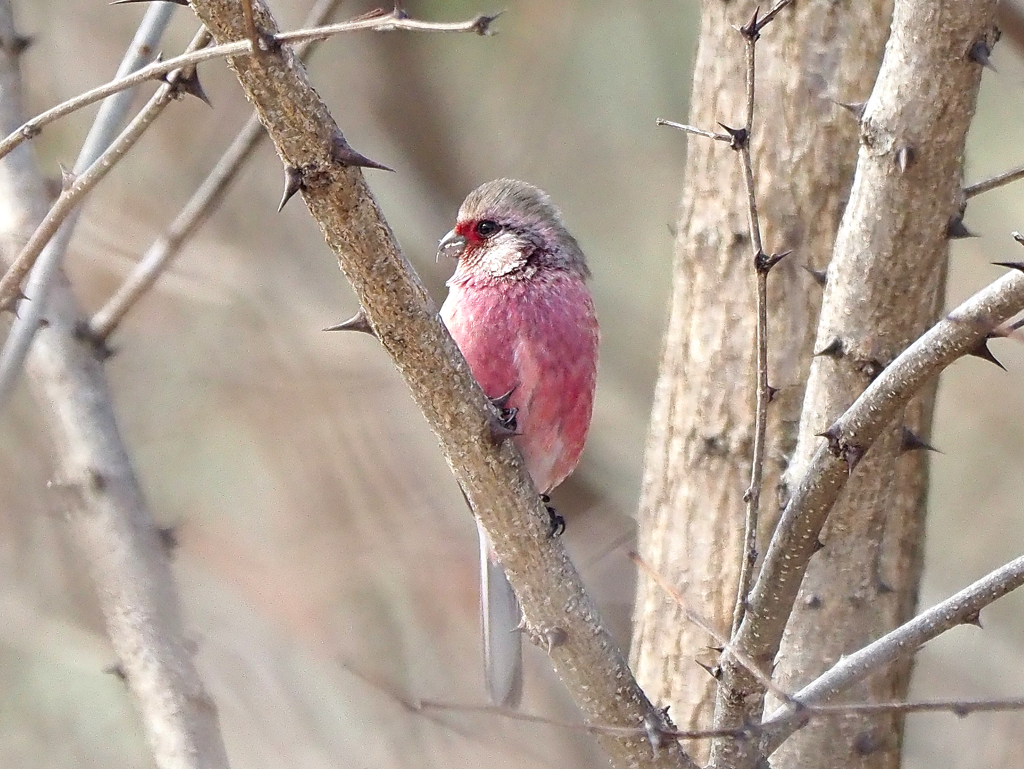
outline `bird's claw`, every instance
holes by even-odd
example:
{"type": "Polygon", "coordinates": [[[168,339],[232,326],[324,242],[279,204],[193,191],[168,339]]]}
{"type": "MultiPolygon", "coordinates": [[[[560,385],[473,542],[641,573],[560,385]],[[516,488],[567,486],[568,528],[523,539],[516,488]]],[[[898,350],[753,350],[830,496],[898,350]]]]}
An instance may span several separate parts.
{"type": "Polygon", "coordinates": [[[566,523],[565,518],[556,511],[550,504],[550,497],[546,494],[542,494],[541,499],[549,516],[549,538],[560,536],[566,531],[566,523]]]}
{"type": "Polygon", "coordinates": [[[494,398],[488,399],[498,412],[496,420],[498,428],[498,432],[502,433],[504,437],[510,437],[518,434],[517,417],[518,409],[513,407],[508,407],[507,404],[515,389],[515,388],[502,395],[494,398]]]}

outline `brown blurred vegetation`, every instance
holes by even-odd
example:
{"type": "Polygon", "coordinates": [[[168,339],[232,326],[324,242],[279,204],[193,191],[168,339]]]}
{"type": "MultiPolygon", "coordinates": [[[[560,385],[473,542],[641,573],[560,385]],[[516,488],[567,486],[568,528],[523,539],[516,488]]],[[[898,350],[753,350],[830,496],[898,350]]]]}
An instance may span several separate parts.
{"type": "MultiPolygon", "coordinates": [[[[162,525],[176,527],[178,582],[202,672],[219,706],[234,767],[421,766],[585,766],[603,763],[587,737],[483,716],[408,713],[391,693],[472,704],[482,702],[473,523],[426,427],[384,355],[369,337],[320,332],[355,311],[354,300],[312,220],[297,201],[277,215],[281,166],[265,146],[211,221],[113,338],[118,353],[109,363],[121,422],[146,491],[162,525]]],[[[634,578],[627,558],[647,417],[667,298],[672,223],[680,187],[684,137],[654,126],[654,118],[685,116],[697,4],[519,0],[508,4],[496,37],[361,34],[330,40],[314,57],[310,74],[355,148],[398,172],[367,174],[408,256],[440,302],[451,265],[435,262],[435,247],[467,190],[497,175],[525,178],[549,190],[591,259],[604,336],[597,413],[585,461],[554,500],[570,516],[567,542],[620,640],[627,641],[634,578]]],[[[51,490],[53,453],[24,387],[12,408],[0,415],[0,761],[4,766],[115,767],[150,763],[131,702],[119,680],[102,670],[114,661],[88,580],[61,524],[59,493],[51,490]]],[[[1008,340],[993,345],[1009,374],[974,359],[957,363],[940,388],[927,573],[921,601],[931,603],[1023,550],[1024,347],[1008,340]]],[[[248,114],[239,87],[222,62],[200,67],[214,110],[194,100],[178,103],[89,202],[68,268],[87,305],[97,309],[214,162],[248,114]]],[[[24,60],[30,109],[38,111],[110,77],[144,8],[81,0],[16,2],[20,28],[36,40],[24,60]]],[[[924,650],[915,687],[920,696],[1024,694],[1022,599],[1012,596],[984,613],[985,631],[962,627],[924,650]]],[[[1001,765],[1024,752],[1019,715],[912,716],[908,733],[908,767],[1001,765]]],[[[969,180],[1024,161],[1024,64],[1009,48],[997,49],[970,144],[969,180]]],[[[965,221],[981,238],[955,244],[950,304],[999,274],[988,262],[1022,258],[1008,231],[1024,227],[1018,186],[973,201],[965,221]]],[[[572,709],[539,651],[528,651],[526,710],[572,719],[572,709]]],[[[46,170],[74,160],[92,111],[48,127],[35,145],[46,170]]],[[[412,15],[456,20],[496,8],[464,1],[408,3],[412,15]]],[[[179,51],[197,26],[183,8],[163,49],[179,51]]],[[[296,0],[273,3],[282,26],[297,26],[309,6],[296,0]]],[[[370,4],[346,3],[341,15],[363,13],[370,4]]],[[[836,94],[852,102],[868,94],[836,94]]]]}

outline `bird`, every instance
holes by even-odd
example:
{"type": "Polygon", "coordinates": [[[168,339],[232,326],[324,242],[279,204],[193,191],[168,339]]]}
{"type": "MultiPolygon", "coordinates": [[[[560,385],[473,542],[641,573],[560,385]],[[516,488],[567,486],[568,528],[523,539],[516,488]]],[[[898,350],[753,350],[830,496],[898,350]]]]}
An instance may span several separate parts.
{"type": "MultiPolygon", "coordinates": [[[[455,227],[441,239],[437,254],[458,260],[440,315],[479,384],[514,429],[513,440],[536,487],[543,499],[577,467],[592,419],[597,372],[599,329],[592,296],[586,283],[591,275],[585,255],[547,194],[527,182],[498,178],[472,190],[459,208],[455,227]]],[[[485,684],[491,703],[502,707],[517,708],[522,692],[521,610],[515,595],[482,527],[478,526],[480,542],[481,606],[485,684]]],[[[553,533],[563,521],[551,508],[553,533]]]]}

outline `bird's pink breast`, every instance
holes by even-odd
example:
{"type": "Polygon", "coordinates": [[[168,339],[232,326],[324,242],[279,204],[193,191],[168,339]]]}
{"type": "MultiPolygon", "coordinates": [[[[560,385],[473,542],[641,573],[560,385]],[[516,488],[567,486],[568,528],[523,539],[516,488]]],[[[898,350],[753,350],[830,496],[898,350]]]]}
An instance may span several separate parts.
{"type": "Polygon", "coordinates": [[[527,280],[513,281],[470,279],[453,283],[440,314],[486,394],[494,398],[513,390],[508,406],[517,409],[518,435],[515,439],[538,490],[545,494],[564,480],[574,469],[582,452],[591,420],[597,361],[598,327],[590,294],[582,279],[570,272],[544,271],[527,280]]]}

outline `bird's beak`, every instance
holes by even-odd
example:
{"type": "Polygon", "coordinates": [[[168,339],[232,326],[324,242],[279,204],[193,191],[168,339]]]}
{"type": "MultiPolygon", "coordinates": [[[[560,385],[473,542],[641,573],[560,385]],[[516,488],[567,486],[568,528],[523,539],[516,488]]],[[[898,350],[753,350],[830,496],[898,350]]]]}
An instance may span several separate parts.
{"type": "Polygon", "coordinates": [[[457,259],[461,257],[466,247],[467,242],[465,237],[452,230],[443,237],[439,244],[438,251],[438,257],[445,256],[450,258],[457,259]]]}

